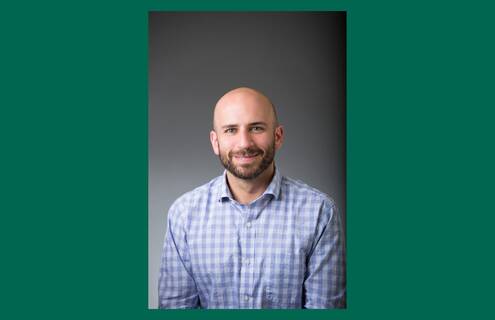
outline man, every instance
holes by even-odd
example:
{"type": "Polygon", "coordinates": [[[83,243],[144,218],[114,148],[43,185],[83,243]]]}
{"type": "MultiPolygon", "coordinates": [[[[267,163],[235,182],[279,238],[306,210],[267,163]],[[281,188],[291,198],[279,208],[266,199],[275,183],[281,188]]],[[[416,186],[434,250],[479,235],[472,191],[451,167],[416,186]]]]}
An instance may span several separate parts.
{"type": "Polygon", "coordinates": [[[279,125],[274,106],[266,96],[251,88],[237,88],[225,94],[215,106],[213,128],[209,135],[213,150],[225,168],[224,174],[182,196],[174,202],[169,211],[167,232],[163,251],[159,283],[159,308],[166,308],[341,308],[345,307],[345,267],[341,221],[333,201],[323,193],[301,182],[282,176],[274,162],[275,151],[282,146],[284,135],[283,127],[279,125]]]}

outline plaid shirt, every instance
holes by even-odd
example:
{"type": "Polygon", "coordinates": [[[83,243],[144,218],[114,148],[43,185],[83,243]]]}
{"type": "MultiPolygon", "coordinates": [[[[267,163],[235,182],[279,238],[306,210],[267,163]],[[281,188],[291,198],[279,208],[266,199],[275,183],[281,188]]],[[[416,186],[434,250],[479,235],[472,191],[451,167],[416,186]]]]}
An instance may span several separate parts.
{"type": "Polygon", "coordinates": [[[226,183],[226,173],[182,196],[174,202],[169,211],[167,230],[161,263],[159,285],[159,308],[232,308],[239,309],[262,308],[345,308],[345,260],[340,217],[333,201],[325,194],[299,181],[283,177],[276,168],[274,177],[264,193],[252,203],[244,205],[234,200],[226,183]]]}

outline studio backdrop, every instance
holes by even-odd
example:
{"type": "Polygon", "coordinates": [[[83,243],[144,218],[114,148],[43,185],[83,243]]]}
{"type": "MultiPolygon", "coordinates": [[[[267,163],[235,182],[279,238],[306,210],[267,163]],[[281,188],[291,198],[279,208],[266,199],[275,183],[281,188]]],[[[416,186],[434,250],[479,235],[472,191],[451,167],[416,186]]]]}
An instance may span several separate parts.
{"type": "Polygon", "coordinates": [[[160,258],[166,227],[167,210],[176,198],[222,174],[224,169],[210,147],[209,134],[212,127],[212,112],[216,102],[225,92],[237,87],[246,86],[259,90],[271,99],[277,110],[279,120],[285,131],[284,145],[276,154],[276,165],[283,175],[300,180],[326,193],[334,199],[345,223],[346,210],[345,177],[346,117],[346,13],[341,12],[150,12],[149,17],[149,159],[148,287],[149,308],[158,308],[157,292],[160,258]]]}

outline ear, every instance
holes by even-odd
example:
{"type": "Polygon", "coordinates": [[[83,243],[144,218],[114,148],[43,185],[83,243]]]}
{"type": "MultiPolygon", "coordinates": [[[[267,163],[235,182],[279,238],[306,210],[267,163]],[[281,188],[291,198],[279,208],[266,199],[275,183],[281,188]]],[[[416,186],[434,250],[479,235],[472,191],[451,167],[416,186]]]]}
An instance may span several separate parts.
{"type": "Polygon", "coordinates": [[[213,151],[217,156],[219,155],[219,151],[218,138],[216,133],[213,129],[211,132],[210,130],[210,140],[213,150],[213,151]]]}
{"type": "Polygon", "coordinates": [[[282,145],[284,140],[284,131],[282,126],[278,126],[275,130],[275,147],[277,151],[282,145]]]}

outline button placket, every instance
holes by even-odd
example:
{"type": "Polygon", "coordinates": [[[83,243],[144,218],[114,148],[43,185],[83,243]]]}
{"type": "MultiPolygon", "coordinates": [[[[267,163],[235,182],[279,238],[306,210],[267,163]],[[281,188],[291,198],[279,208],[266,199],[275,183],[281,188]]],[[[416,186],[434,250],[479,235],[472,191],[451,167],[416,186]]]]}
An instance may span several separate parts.
{"type": "Polygon", "coordinates": [[[241,278],[240,290],[241,306],[243,308],[252,308],[253,299],[252,294],[252,275],[250,260],[251,250],[253,244],[250,230],[252,227],[252,223],[248,220],[250,220],[250,213],[249,206],[241,205],[240,207],[242,215],[242,223],[240,231],[241,239],[241,254],[240,258],[241,278]]]}
{"type": "MultiPolygon", "coordinates": [[[[252,298],[254,295],[254,285],[255,277],[254,272],[255,250],[256,245],[255,240],[255,222],[253,214],[256,206],[252,205],[249,209],[248,216],[248,220],[246,224],[247,237],[248,245],[248,250],[244,260],[246,267],[249,271],[248,293],[252,298]]],[[[255,300],[251,298],[251,305],[255,304],[255,300]]]]}

